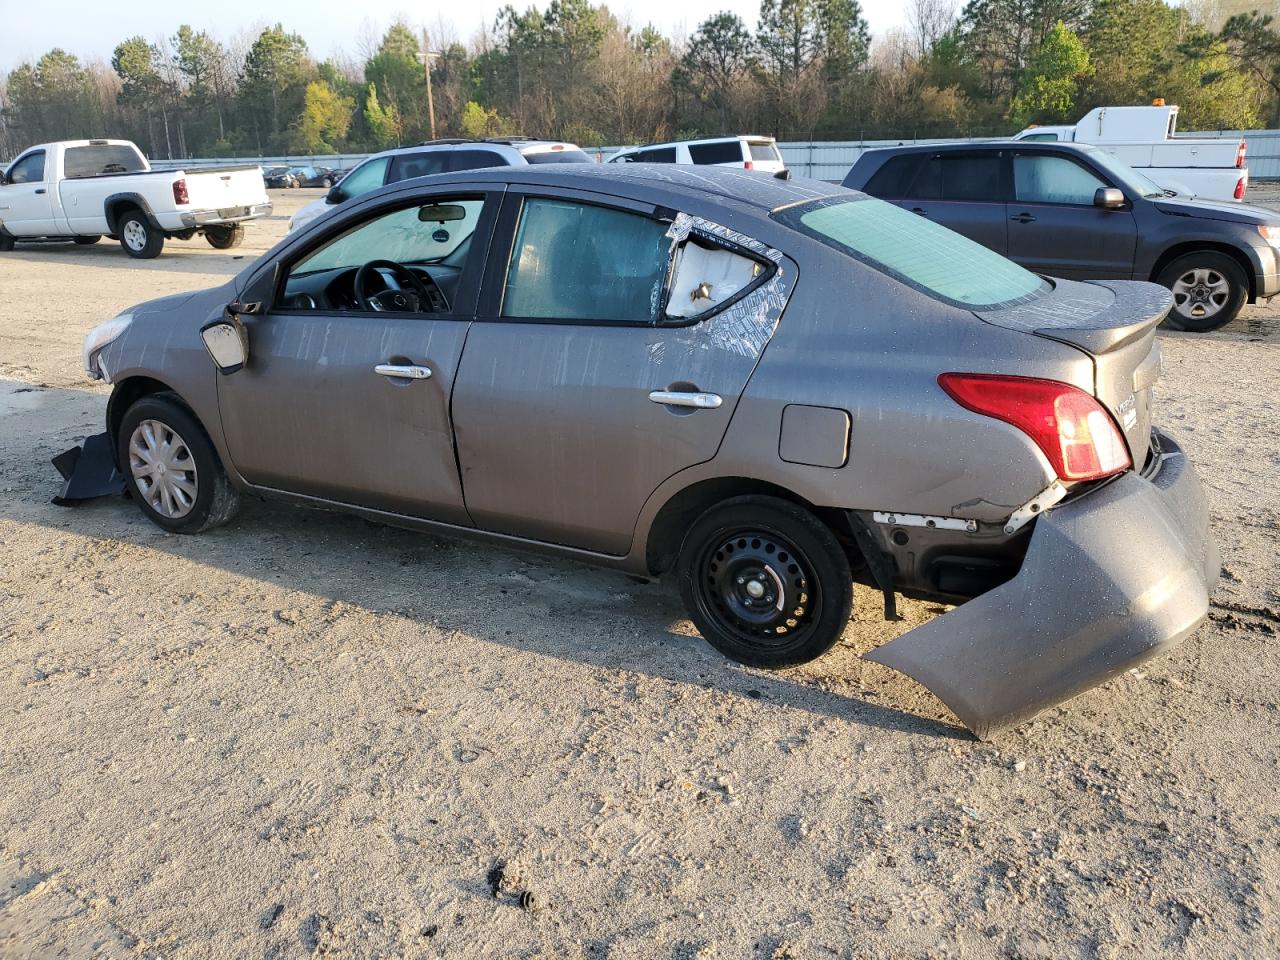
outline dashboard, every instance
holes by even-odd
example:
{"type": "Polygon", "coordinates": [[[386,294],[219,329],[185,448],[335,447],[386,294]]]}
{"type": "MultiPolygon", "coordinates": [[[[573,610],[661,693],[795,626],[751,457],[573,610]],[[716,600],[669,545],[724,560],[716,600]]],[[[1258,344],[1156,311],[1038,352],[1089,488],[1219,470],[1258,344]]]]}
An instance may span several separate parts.
{"type": "MultiPolygon", "coordinates": [[[[355,297],[354,281],[359,267],[344,267],[288,277],[281,306],[291,310],[342,311],[364,311],[355,297]]],[[[454,299],[461,272],[460,267],[439,263],[427,265],[404,264],[405,268],[421,277],[430,295],[429,303],[423,304],[418,313],[447,313],[454,299]]],[[[404,287],[389,269],[375,268],[367,283],[366,295],[389,290],[398,290],[404,287]]]]}

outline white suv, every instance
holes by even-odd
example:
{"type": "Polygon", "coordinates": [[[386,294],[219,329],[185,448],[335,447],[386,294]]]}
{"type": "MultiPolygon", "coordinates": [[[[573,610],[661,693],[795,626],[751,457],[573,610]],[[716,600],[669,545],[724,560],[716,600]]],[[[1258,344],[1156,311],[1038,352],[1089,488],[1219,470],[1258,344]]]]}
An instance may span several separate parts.
{"type": "Polygon", "coordinates": [[[726,166],[775,174],[786,169],[774,138],[758,136],[736,136],[653,144],[621,150],[609,159],[609,163],[624,163],[639,162],[726,166]]]}
{"type": "Polygon", "coordinates": [[[302,207],[290,221],[289,232],[301,229],[338,204],[387,184],[413,178],[449,172],[500,166],[557,163],[592,163],[594,159],[572,143],[524,138],[499,138],[484,140],[450,139],[430,141],[414,146],[389,150],[370,157],[357,166],[321,199],[302,207]]]}

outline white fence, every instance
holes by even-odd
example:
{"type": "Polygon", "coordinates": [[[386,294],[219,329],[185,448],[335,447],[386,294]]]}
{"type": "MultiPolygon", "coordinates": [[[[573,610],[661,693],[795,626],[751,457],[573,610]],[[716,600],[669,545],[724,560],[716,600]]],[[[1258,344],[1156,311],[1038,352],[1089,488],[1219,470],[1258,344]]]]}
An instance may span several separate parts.
{"type": "MultiPolygon", "coordinates": [[[[786,142],[778,144],[784,159],[796,176],[833,181],[840,181],[864,151],[880,147],[928,143],[980,142],[997,138],[952,138],[948,139],[909,139],[826,142],[786,142]]],[[[1209,131],[1180,133],[1179,137],[1246,139],[1250,177],[1255,180],[1280,179],[1280,130],[1247,130],[1243,131],[1209,131]]],[[[196,168],[202,166],[242,163],[257,163],[263,166],[321,166],[344,170],[350,169],[366,158],[369,154],[310,155],[241,158],[196,158],[184,160],[152,160],[156,169],[196,168]]],[[[618,147],[606,147],[588,151],[600,159],[607,159],[618,147]]]]}

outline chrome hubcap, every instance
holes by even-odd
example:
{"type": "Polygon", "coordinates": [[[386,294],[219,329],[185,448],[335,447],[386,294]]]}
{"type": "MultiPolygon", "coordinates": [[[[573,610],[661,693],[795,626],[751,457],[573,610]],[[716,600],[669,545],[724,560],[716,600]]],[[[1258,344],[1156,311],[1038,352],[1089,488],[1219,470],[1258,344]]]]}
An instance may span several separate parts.
{"type": "Polygon", "coordinates": [[[1176,309],[1185,316],[1201,319],[1213,316],[1225,308],[1231,296],[1230,284],[1224,275],[1215,270],[1207,268],[1198,268],[1186,272],[1174,283],[1172,290],[1176,309]]]}
{"type": "Polygon", "coordinates": [[[123,226],[123,236],[126,243],[132,250],[140,250],[144,248],[146,244],[146,232],[144,227],[136,221],[130,220],[123,226]]]}
{"type": "Polygon", "coordinates": [[[172,519],[178,519],[189,513],[194,506],[198,490],[196,464],[184,440],[167,425],[157,420],[144,420],[139,423],[131,436],[129,444],[129,466],[138,492],[150,507],[160,515],[172,519]]]}

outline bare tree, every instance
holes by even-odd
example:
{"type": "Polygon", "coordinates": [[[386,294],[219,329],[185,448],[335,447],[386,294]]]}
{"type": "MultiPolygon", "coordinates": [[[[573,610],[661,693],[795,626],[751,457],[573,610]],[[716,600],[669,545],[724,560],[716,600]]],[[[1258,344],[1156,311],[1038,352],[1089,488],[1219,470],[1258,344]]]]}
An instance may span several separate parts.
{"type": "Polygon", "coordinates": [[[936,42],[944,36],[957,21],[957,0],[909,0],[907,7],[907,24],[915,57],[920,60],[928,54],[936,42]]]}

